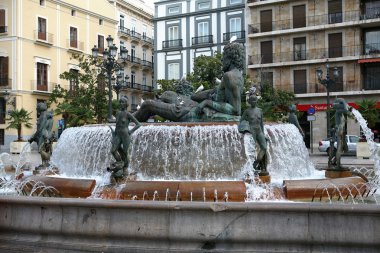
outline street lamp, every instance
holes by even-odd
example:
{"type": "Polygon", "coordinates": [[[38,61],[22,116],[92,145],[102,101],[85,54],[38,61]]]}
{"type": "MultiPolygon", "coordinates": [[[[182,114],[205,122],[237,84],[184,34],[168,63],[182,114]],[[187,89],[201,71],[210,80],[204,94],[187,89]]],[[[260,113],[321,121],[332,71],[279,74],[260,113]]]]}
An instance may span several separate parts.
{"type": "Polygon", "coordinates": [[[122,74],[120,70],[119,73],[117,75],[116,79],[116,83],[112,86],[115,91],[117,95],[117,100],[119,100],[119,94],[121,89],[125,87],[126,87],[126,82],[128,81],[129,77],[127,74],[125,77],[125,79],[124,79],[122,74]]]}
{"type": "MultiPolygon", "coordinates": [[[[118,63],[116,58],[118,49],[114,43],[113,45],[113,39],[110,34],[106,39],[108,48],[104,50],[103,55],[103,60],[99,66],[105,69],[107,74],[108,80],[108,98],[108,121],[111,122],[113,121],[112,110],[112,77],[114,72],[123,69],[122,65],[118,63]]],[[[124,48],[120,48],[120,57],[123,61],[126,60],[127,56],[128,50],[124,48]]],[[[92,49],[92,56],[96,59],[99,55],[99,50],[95,45],[92,49]]]]}
{"type": "MultiPolygon", "coordinates": [[[[321,68],[319,68],[316,70],[317,78],[318,76],[318,81],[326,88],[327,94],[327,108],[326,112],[327,116],[327,137],[329,138],[331,137],[330,120],[330,90],[335,82],[335,81],[330,78],[330,67],[328,63],[326,65],[326,76],[324,80],[323,77],[323,72],[321,68]]],[[[336,79],[339,75],[339,71],[337,67],[334,67],[333,71],[333,75],[336,79]]]]}

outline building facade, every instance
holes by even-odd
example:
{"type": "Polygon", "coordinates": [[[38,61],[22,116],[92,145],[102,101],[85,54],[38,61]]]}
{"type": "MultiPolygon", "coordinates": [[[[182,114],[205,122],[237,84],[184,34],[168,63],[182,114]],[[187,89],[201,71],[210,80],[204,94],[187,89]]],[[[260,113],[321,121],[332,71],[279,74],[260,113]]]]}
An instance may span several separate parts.
{"type": "Polygon", "coordinates": [[[113,1],[116,8],[116,13],[118,22],[117,33],[117,43],[128,50],[128,58],[123,62],[124,68],[121,74],[126,81],[126,85],[121,88],[120,93],[121,94],[129,98],[131,111],[136,111],[142,100],[145,99],[153,98],[154,76],[153,68],[154,64],[153,57],[154,42],[153,15],[153,9],[147,5],[144,1],[138,0],[134,1],[128,0],[116,0],[118,1],[113,1]]]}
{"type": "MultiPolygon", "coordinates": [[[[330,89],[331,102],[337,97],[341,97],[353,105],[364,98],[374,99],[379,102],[380,94],[380,0],[325,0],[321,1],[309,0],[276,0],[264,1],[248,0],[246,21],[248,25],[247,46],[247,72],[252,80],[256,82],[265,82],[273,84],[276,88],[295,92],[298,103],[298,109],[304,113],[300,123],[307,134],[305,140],[308,147],[312,142],[316,147],[319,140],[326,138],[327,132],[326,107],[326,88],[319,83],[316,71],[320,67],[323,71],[323,78],[326,74],[326,64],[328,63],[331,79],[335,82],[330,89]],[[316,110],[316,120],[311,122],[307,121],[307,111],[311,106],[316,110]],[[332,76],[334,68],[340,71],[337,77],[332,76]],[[314,135],[311,141],[309,135],[312,130],[314,135]]],[[[348,119],[348,133],[360,135],[360,126],[352,119],[348,119]]]]}
{"type": "MultiPolygon", "coordinates": [[[[47,100],[54,87],[59,84],[69,89],[70,83],[59,78],[62,72],[72,70],[78,70],[77,62],[71,57],[73,53],[90,54],[93,46],[108,35],[116,36],[117,20],[113,17],[116,17],[116,8],[106,0],[4,0],[0,4],[0,147],[6,150],[11,141],[15,140],[17,134],[15,130],[6,130],[7,125],[5,119],[7,112],[11,110],[24,108],[31,113],[33,126],[37,120],[36,107],[38,102],[47,100]],[[104,35],[103,38],[98,35],[104,35]]],[[[35,125],[33,129],[23,128],[23,136],[26,140],[35,130],[35,125]]],[[[57,134],[56,123],[53,129],[57,134]]]]}
{"type": "Polygon", "coordinates": [[[224,45],[229,41],[232,36],[236,36],[238,41],[244,43],[245,41],[245,2],[242,0],[162,0],[155,3],[155,15],[154,19],[155,33],[155,67],[154,71],[156,80],[163,79],[171,80],[175,79],[177,80],[188,73],[192,72],[194,58],[201,55],[211,56],[216,52],[222,52],[224,45]]]}

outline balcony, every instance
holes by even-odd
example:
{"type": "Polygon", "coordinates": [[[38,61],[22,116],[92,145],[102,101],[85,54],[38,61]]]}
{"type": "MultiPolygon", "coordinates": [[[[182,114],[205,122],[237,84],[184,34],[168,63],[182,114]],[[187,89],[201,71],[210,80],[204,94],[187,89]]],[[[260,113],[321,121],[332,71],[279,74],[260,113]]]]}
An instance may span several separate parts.
{"type": "Polygon", "coordinates": [[[182,39],[175,39],[177,40],[173,40],[163,41],[162,43],[162,47],[164,50],[181,49],[182,49],[183,45],[182,44],[182,39]]]}
{"type": "Polygon", "coordinates": [[[41,32],[37,30],[34,31],[34,35],[35,43],[37,43],[43,45],[49,46],[53,45],[54,41],[54,35],[50,33],[45,32],[41,32]]]}
{"type": "Polygon", "coordinates": [[[9,78],[5,76],[6,77],[1,77],[0,75],[0,89],[10,89],[12,86],[12,79],[9,79],[9,78]]]}
{"type": "Polygon", "coordinates": [[[133,30],[131,30],[130,33],[131,37],[131,41],[135,42],[139,42],[141,39],[141,34],[133,30]]]}
{"type": "Polygon", "coordinates": [[[148,46],[152,47],[154,43],[154,40],[152,38],[148,37],[147,37],[144,33],[141,38],[142,45],[144,46],[148,46]]]}
{"type": "Polygon", "coordinates": [[[131,83],[133,82],[130,83],[130,88],[138,90],[141,90],[141,84],[135,82],[131,83]]]}
{"type": "Polygon", "coordinates": [[[365,44],[364,47],[364,55],[376,55],[380,54],[380,43],[373,43],[371,44],[365,44]]]}
{"type": "Polygon", "coordinates": [[[363,14],[361,16],[361,20],[365,20],[376,19],[380,18],[380,7],[377,7],[373,8],[369,8],[365,9],[363,14]]]}
{"type": "Polygon", "coordinates": [[[118,31],[120,36],[126,38],[130,38],[131,34],[130,33],[130,29],[129,29],[125,27],[119,27],[118,31]]]}
{"type": "Polygon", "coordinates": [[[147,92],[152,92],[153,91],[153,87],[152,86],[142,85],[141,87],[142,91],[147,92]]]}
{"type": "MultiPolygon", "coordinates": [[[[348,11],[350,12],[339,13],[327,14],[311,16],[306,17],[306,27],[318,26],[323,25],[346,22],[355,21],[359,21],[360,15],[360,11],[348,11]]],[[[269,23],[256,23],[248,25],[248,33],[250,34],[261,33],[261,30],[268,27],[272,27],[269,32],[275,31],[279,31],[284,30],[293,29],[293,21],[298,21],[291,19],[287,19],[283,20],[279,20],[269,23]]],[[[269,31],[264,30],[263,32],[267,32],[269,31]]]]}
{"type": "Polygon", "coordinates": [[[277,53],[265,53],[258,55],[252,55],[248,56],[248,65],[264,64],[268,64],[289,62],[293,63],[299,61],[312,60],[316,60],[329,58],[352,57],[360,57],[362,50],[362,46],[347,46],[349,47],[329,48],[324,48],[304,50],[289,51],[285,52],[277,53]]]}
{"type": "Polygon", "coordinates": [[[128,56],[126,60],[131,64],[131,67],[137,66],[141,64],[141,59],[137,57],[129,55],[128,56]]]}
{"type": "Polygon", "coordinates": [[[149,70],[153,68],[153,63],[149,61],[143,60],[141,60],[141,64],[143,68],[143,70],[149,70]]]}
{"type": "Polygon", "coordinates": [[[235,36],[237,37],[237,41],[240,42],[240,41],[244,42],[245,40],[245,31],[237,31],[235,32],[223,33],[223,42],[229,42],[232,37],[235,36]]]}
{"type": "MultiPolygon", "coordinates": [[[[77,51],[82,52],[83,52],[84,48],[84,43],[76,40],[67,40],[67,46],[69,50],[79,52],[77,51]]],[[[99,51],[100,53],[100,50],[99,51]]]]}
{"type": "Polygon", "coordinates": [[[192,45],[195,46],[199,47],[204,46],[209,46],[213,44],[213,35],[205,35],[207,36],[203,36],[193,37],[192,40],[192,45]]]}
{"type": "Polygon", "coordinates": [[[8,31],[8,27],[6,26],[0,26],[0,34],[3,33],[7,33],[8,31]]]}
{"type": "Polygon", "coordinates": [[[33,91],[36,92],[46,93],[51,92],[54,88],[54,87],[58,85],[57,83],[49,82],[41,80],[32,80],[31,82],[33,91]]]}

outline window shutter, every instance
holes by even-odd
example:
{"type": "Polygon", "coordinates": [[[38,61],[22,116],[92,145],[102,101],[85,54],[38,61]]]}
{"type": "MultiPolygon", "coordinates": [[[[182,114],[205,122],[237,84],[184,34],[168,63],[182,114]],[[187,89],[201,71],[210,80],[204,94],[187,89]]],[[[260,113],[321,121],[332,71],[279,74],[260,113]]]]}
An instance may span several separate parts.
{"type": "Polygon", "coordinates": [[[261,43],[261,63],[272,63],[273,61],[273,46],[272,41],[264,41],[262,42],[261,43]]]}
{"type": "Polygon", "coordinates": [[[294,73],[294,93],[297,94],[302,94],[307,93],[307,79],[306,70],[294,70],[293,75],[294,73]]]}
{"type": "Polygon", "coordinates": [[[5,9],[0,9],[0,27],[4,27],[5,25],[5,9]]]}
{"type": "Polygon", "coordinates": [[[335,83],[332,86],[330,90],[332,92],[336,92],[343,91],[343,67],[337,67],[339,72],[339,76],[338,77],[334,77],[333,75],[334,67],[330,67],[332,68],[329,68],[330,76],[332,80],[334,80],[335,83]]]}
{"type": "Polygon", "coordinates": [[[9,61],[9,57],[0,57],[0,86],[8,86],[8,81],[9,61]]]}
{"type": "Polygon", "coordinates": [[[265,32],[272,31],[272,10],[265,10],[260,12],[260,28],[261,32],[265,32]]]}
{"type": "Polygon", "coordinates": [[[342,33],[336,33],[332,34],[329,34],[328,36],[329,54],[329,58],[340,57],[342,57],[342,33]]]}
{"type": "Polygon", "coordinates": [[[307,27],[306,26],[306,9],[305,5],[299,5],[297,6],[293,6],[293,28],[307,27]]]}

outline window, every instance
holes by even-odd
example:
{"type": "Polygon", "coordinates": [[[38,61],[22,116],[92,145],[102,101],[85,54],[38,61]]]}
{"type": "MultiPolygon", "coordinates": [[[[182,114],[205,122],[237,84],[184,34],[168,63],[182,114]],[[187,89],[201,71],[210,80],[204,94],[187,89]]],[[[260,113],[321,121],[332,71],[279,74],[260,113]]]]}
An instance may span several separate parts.
{"type": "Polygon", "coordinates": [[[172,63],[168,64],[168,78],[166,79],[170,80],[174,80],[172,79],[178,80],[180,77],[180,71],[179,73],[180,68],[180,64],[178,63],[172,63]]]}
{"type": "Polygon", "coordinates": [[[6,22],[5,22],[6,20],[5,9],[0,9],[0,33],[4,33],[7,32],[6,22]]]}
{"type": "Polygon", "coordinates": [[[306,37],[301,37],[299,38],[295,38],[293,39],[294,49],[294,59],[295,61],[302,60],[306,60],[306,37]]]}
{"type": "Polygon", "coordinates": [[[329,57],[331,58],[338,57],[342,57],[342,33],[334,33],[332,34],[328,34],[329,57]]]}
{"type": "Polygon", "coordinates": [[[70,47],[72,48],[76,48],[78,47],[77,32],[77,28],[73,27],[70,27],[70,47]]]}
{"type": "Polygon", "coordinates": [[[47,91],[48,89],[48,65],[43,63],[39,63],[38,61],[37,66],[37,90],[43,91],[47,91]]]}
{"type": "Polygon", "coordinates": [[[272,31],[272,10],[264,10],[260,12],[260,28],[261,32],[265,32],[272,31]]]}
{"type": "Polygon", "coordinates": [[[342,0],[332,0],[328,1],[328,20],[329,24],[337,23],[341,23],[342,21],[342,0]]]}
{"type": "Polygon", "coordinates": [[[197,40],[195,44],[204,43],[210,43],[209,38],[209,22],[199,22],[198,25],[198,36],[197,40]]]}
{"type": "Polygon", "coordinates": [[[373,30],[366,30],[365,33],[364,40],[365,38],[364,54],[368,55],[375,54],[380,54],[380,29],[377,29],[373,30]]]}
{"type": "Polygon", "coordinates": [[[104,36],[100,35],[98,35],[98,45],[99,53],[103,53],[104,51],[104,36]]]}
{"type": "Polygon", "coordinates": [[[361,1],[361,4],[364,4],[363,11],[363,19],[369,19],[380,18],[380,1],[374,0],[364,0],[366,1],[361,1]]]}
{"type": "Polygon", "coordinates": [[[119,25],[122,30],[124,30],[125,20],[124,19],[124,15],[120,15],[120,18],[119,25]]]}
{"type": "Polygon", "coordinates": [[[78,78],[79,70],[75,69],[71,69],[69,70],[70,72],[73,77],[74,78],[70,79],[69,84],[69,89],[70,91],[74,91],[77,86],[79,82],[78,83],[78,78]]]}
{"type": "Polygon", "coordinates": [[[142,84],[146,86],[147,82],[147,78],[145,74],[143,74],[142,80],[142,84]]]}
{"type": "Polygon", "coordinates": [[[103,19],[99,19],[99,25],[103,25],[103,19]]]}
{"type": "Polygon", "coordinates": [[[45,18],[38,17],[38,39],[41,40],[46,40],[47,38],[47,23],[45,18]]]}
{"type": "Polygon", "coordinates": [[[143,38],[146,38],[147,34],[147,25],[143,24],[142,27],[142,32],[143,38]]]}
{"type": "Polygon", "coordinates": [[[239,17],[229,18],[229,36],[225,39],[230,41],[231,37],[236,36],[238,40],[239,39],[242,39],[244,35],[243,34],[241,30],[241,18],[239,17]]]}
{"type": "Polygon", "coordinates": [[[234,4],[238,4],[242,2],[242,0],[229,0],[230,5],[234,4]]]}
{"type": "Polygon", "coordinates": [[[72,9],[71,12],[71,16],[76,16],[76,10],[72,9]]]}
{"type": "Polygon", "coordinates": [[[131,19],[131,31],[134,32],[135,32],[136,28],[136,20],[135,19],[131,19]]]}
{"type": "Polygon", "coordinates": [[[199,2],[197,5],[198,9],[200,10],[205,9],[209,9],[210,7],[210,2],[206,1],[208,2],[199,2]]]}
{"type": "Polygon", "coordinates": [[[170,14],[179,13],[180,8],[178,7],[180,6],[175,6],[173,7],[169,7],[168,10],[169,15],[170,14]]]}
{"type": "Polygon", "coordinates": [[[273,72],[261,72],[261,84],[267,84],[273,87],[273,72]]]}
{"type": "Polygon", "coordinates": [[[144,47],[142,56],[144,61],[146,61],[147,51],[144,47]]]}
{"type": "Polygon", "coordinates": [[[168,29],[168,33],[169,47],[175,47],[180,45],[178,45],[179,31],[179,26],[170,26],[168,29]]]}
{"type": "Polygon", "coordinates": [[[304,70],[294,70],[293,74],[294,82],[294,93],[297,94],[302,94],[307,93],[307,73],[306,69],[304,70]]]}
{"type": "Polygon", "coordinates": [[[9,58],[7,57],[0,57],[0,86],[8,86],[8,74],[9,58]]]}
{"type": "MultiPolygon", "coordinates": [[[[5,124],[6,112],[6,102],[4,98],[2,96],[0,99],[0,124],[5,124]]],[[[1,133],[0,136],[1,138],[1,133]]],[[[1,140],[0,142],[1,144],[1,140]]]]}
{"type": "Polygon", "coordinates": [[[136,47],[137,46],[133,45],[131,47],[131,57],[132,59],[130,60],[135,61],[136,59],[135,60],[136,51],[136,47]]]}
{"type": "Polygon", "coordinates": [[[135,71],[131,71],[131,82],[133,89],[134,87],[134,85],[136,81],[136,75],[135,71]]]}
{"type": "Polygon", "coordinates": [[[268,63],[272,63],[273,61],[273,46],[272,41],[264,41],[262,42],[261,43],[261,63],[263,64],[268,63]]]}
{"type": "Polygon", "coordinates": [[[293,28],[297,28],[306,27],[306,6],[304,5],[299,5],[297,6],[293,6],[293,28]]]}
{"type": "Polygon", "coordinates": [[[4,145],[5,144],[4,141],[5,134],[3,133],[5,132],[4,129],[0,129],[0,145],[4,145]]]}
{"type": "Polygon", "coordinates": [[[380,67],[380,63],[365,63],[363,67],[364,69],[364,89],[367,90],[380,90],[380,73],[379,71],[380,67]]]}
{"type": "Polygon", "coordinates": [[[45,0],[41,0],[39,1],[40,5],[41,6],[45,6],[45,0]]]}

